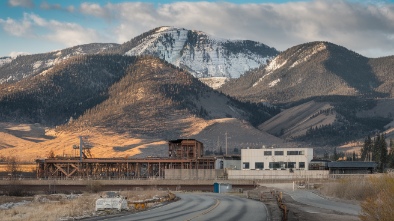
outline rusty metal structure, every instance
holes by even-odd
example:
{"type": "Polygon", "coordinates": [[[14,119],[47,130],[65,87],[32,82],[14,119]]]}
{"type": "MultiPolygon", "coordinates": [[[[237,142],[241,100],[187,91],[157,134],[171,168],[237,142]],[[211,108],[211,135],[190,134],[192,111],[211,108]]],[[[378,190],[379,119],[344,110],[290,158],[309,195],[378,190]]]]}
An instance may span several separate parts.
{"type": "Polygon", "coordinates": [[[89,158],[85,152],[91,149],[85,148],[80,137],[80,157],[57,157],[45,159],[37,159],[37,178],[43,178],[66,179],[72,178],[93,179],[111,179],[109,178],[122,179],[151,178],[165,178],[165,169],[215,169],[215,157],[203,157],[204,147],[202,143],[194,139],[182,139],[172,140],[168,142],[169,150],[168,158],[156,158],[152,157],[146,158],[89,158]]]}

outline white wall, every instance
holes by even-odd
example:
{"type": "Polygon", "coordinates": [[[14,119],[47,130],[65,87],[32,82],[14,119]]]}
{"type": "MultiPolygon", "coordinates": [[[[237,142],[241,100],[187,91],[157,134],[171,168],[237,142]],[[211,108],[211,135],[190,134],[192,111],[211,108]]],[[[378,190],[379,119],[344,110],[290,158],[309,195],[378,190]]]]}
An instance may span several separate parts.
{"type": "Polygon", "coordinates": [[[313,148],[265,148],[263,149],[241,149],[241,165],[242,169],[247,169],[243,167],[245,163],[249,163],[249,170],[255,170],[255,162],[264,162],[264,170],[273,168],[269,168],[269,162],[296,162],[295,169],[300,169],[309,170],[309,163],[313,158],[313,148]],[[287,155],[287,151],[303,151],[303,155],[287,155]],[[264,151],[271,151],[273,155],[264,155],[264,151]],[[283,151],[283,155],[275,155],[275,151],[283,151]],[[300,162],[305,162],[305,168],[300,168],[300,162]]]}
{"type": "Polygon", "coordinates": [[[212,180],[224,177],[224,170],[212,169],[165,169],[165,179],[175,179],[184,180],[191,179],[200,180],[198,179],[205,180],[212,180]]]}
{"type": "Polygon", "coordinates": [[[284,179],[288,180],[309,179],[327,179],[329,175],[329,170],[296,170],[292,173],[289,172],[289,170],[228,170],[228,179],[231,180],[235,179],[252,180],[280,180],[284,179]]]}

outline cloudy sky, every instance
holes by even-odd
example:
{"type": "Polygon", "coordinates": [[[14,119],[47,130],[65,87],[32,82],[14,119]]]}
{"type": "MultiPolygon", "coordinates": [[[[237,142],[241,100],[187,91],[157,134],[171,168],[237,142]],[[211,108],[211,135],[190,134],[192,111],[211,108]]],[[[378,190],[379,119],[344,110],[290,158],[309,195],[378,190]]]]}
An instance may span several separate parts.
{"type": "Polygon", "coordinates": [[[101,42],[122,43],[142,33],[159,26],[173,26],[202,31],[217,37],[231,39],[245,39],[258,41],[282,51],[295,45],[313,41],[328,41],[345,47],[368,57],[377,57],[394,55],[394,0],[306,0],[302,1],[280,0],[275,0],[181,1],[170,0],[166,1],[88,0],[1,0],[0,5],[0,57],[14,55],[21,53],[39,53],[46,52],[86,43],[101,42]]]}

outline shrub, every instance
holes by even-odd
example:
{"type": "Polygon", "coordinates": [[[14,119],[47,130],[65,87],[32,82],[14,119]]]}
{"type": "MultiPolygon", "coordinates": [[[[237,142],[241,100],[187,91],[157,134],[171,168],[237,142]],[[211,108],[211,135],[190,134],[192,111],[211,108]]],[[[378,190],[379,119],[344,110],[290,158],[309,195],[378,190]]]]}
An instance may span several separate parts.
{"type": "Polygon", "coordinates": [[[377,178],[372,178],[370,181],[374,187],[378,192],[375,196],[369,197],[361,203],[362,212],[359,216],[360,220],[365,221],[389,221],[393,220],[394,214],[393,206],[394,204],[394,179],[393,175],[384,175],[377,178]]]}

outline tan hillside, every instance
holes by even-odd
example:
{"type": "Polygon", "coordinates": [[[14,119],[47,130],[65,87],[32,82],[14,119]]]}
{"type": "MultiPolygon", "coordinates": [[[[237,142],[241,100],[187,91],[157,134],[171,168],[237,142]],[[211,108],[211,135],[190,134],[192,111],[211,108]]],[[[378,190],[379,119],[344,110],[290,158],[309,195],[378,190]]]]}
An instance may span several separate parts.
{"type": "MultiPolygon", "coordinates": [[[[77,151],[72,148],[73,145],[79,145],[79,136],[82,136],[84,141],[87,140],[92,146],[91,153],[94,158],[126,157],[166,156],[167,150],[167,140],[148,138],[143,139],[136,137],[131,137],[127,134],[119,134],[100,128],[90,128],[77,132],[58,132],[54,129],[45,128],[37,124],[22,124],[0,123],[1,130],[0,133],[1,140],[0,145],[0,155],[5,157],[14,156],[24,162],[28,162],[33,163],[35,159],[46,158],[52,150],[58,156],[79,156],[77,151]]],[[[225,131],[228,135],[229,155],[236,148],[256,147],[283,144],[281,139],[260,131],[253,127],[247,122],[232,118],[207,120],[189,118],[185,121],[192,126],[185,130],[182,136],[184,138],[193,138],[202,141],[207,150],[216,150],[219,136],[221,145],[224,149],[225,131]]]]}
{"type": "Polygon", "coordinates": [[[306,131],[312,127],[319,127],[317,126],[332,124],[335,120],[336,116],[335,112],[326,114],[327,111],[333,108],[329,103],[323,102],[319,102],[312,101],[305,103],[283,111],[269,120],[260,125],[258,129],[280,136],[285,139],[298,136],[305,135],[306,131]]]}
{"type": "Polygon", "coordinates": [[[141,149],[145,148],[147,145],[152,146],[166,146],[166,141],[156,140],[146,140],[128,137],[127,135],[121,135],[98,130],[97,128],[91,128],[85,131],[72,133],[63,132],[57,133],[52,129],[44,129],[37,124],[33,125],[26,124],[20,125],[5,123],[0,123],[0,139],[0,156],[15,156],[20,160],[26,162],[34,162],[35,159],[47,157],[50,151],[53,150],[55,154],[61,156],[65,155],[70,156],[75,156],[75,150],[71,147],[74,145],[79,145],[79,135],[88,139],[89,143],[93,145],[91,152],[94,157],[126,157],[135,155],[141,153],[141,149]],[[123,151],[118,151],[120,149],[123,151]]]}

